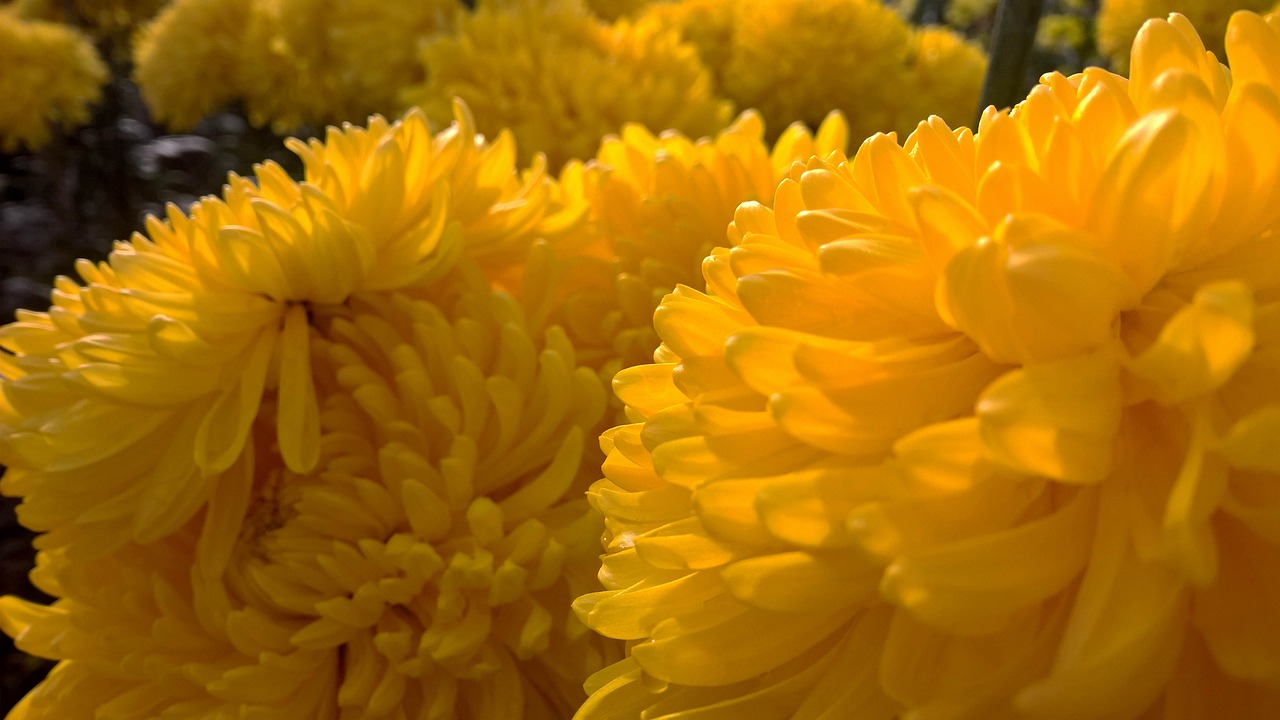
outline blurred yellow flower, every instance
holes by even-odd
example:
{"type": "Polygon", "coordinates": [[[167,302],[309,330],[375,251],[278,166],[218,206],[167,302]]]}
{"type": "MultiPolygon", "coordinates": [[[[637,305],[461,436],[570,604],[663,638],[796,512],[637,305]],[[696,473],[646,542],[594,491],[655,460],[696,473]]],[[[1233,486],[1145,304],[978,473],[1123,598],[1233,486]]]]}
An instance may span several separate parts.
{"type": "Polygon", "coordinates": [[[433,33],[449,30],[460,5],[454,0],[395,3],[355,0],[333,3],[326,0],[270,0],[266,2],[191,0],[176,0],[140,32],[134,51],[135,76],[154,115],[171,128],[185,129],[232,100],[241,99],[253,125],[270,125],[282,135],[306,124],[339,123],[398,108],[397,96],[402,87],[422,81],[423,71],[418,58],[418,42],[433,33]]]}
{"type": "Polygon", "coordinates": [[[613,384],[638,422],[605,433],[605,476],[589,495],[606,520],[607,553],[600,576],[608,590],[578,598],[576,609],[592,629],[629,642],[629,657],[593,677],[580,717],[993,718],[1267,718],[1280,712],[1280,355],[1280,182],[1280,18],[1240,13],[1232,18],[1226,42],[1231,72],[1210,58],[1185,17],[1149,22],[1135,41],[1131,81],[1095,68],[1069,78],[1050,73],[1012,113],[986,112],[976,134],[931,119],[899,146],[892,136],[874,135],[847,161],[840,155],[796,165],[777,188],[772,209],[751,202],[738,207],[727,248],[717,248],[703,265],[706,291],[678,288],[655,313],[659,362],[622,371],[613,384]]]}
{"type": "Polygon", "coordinates": [[[7,8],[0,9],[0,99],[0,151],[15,152],[20,148],[35,149],[50,141],[54,128],[69,130],[88,121],[90,117],[90,106],[100,98],[102,86],[108,78],[108,70],[87,38],[71,28],[60,24],[21,20],[7,8]]]}
{"type": "Polygon", "coordinates": [[[245,445],[264,396],[279,407],[277,443],[285,466],[295,473],[314,469],[320,454],[320,416],[308,358],[314,316],[360,292],[396,290],[430,285],[452,267],[474,235],[478,259],[498,249],[484,239],[498,227],[513,230],[505,247],[522,253],[521,237],[532,243],[532,224],[548,215],[548,178],[536,175],[516,181],[512,148],[489,149],[478,141],[462,108],[456,125],[433,137],[419,112],[394,125],[374,117],[368,129],[331,130],[327,144],[292,144],[306,162],[309,182],[295,183],[274,163],[258,167],[256,182],[233,176],[220,199],[209,197],[193,206],[190,218],[171,206],[167,221],[148,219],[148,235],[118,244],[107,263],[77,265],[85,286],[61,277],[49,313],[20,312],[17,322],[0,329],[0,374],[5,378],[0,413],[0,462],[8,466],[0,490],[24,498],[19,517],[26,526],[46,533],[41,545],[91,555],[129,541],[152,542],[174,531],[202,508],[223,483],[218,478],[243,458],[245,445]]]}
{"type": "Polygon", "coordinates": [[[177,130],[190,129],[202,118],[226,105],[239,96],[236,75],[227,69],[236,67],[242,48],[242,29],[249,19],[253,3],[248,0],[173,0],[155,19],[140,30],[134,44],[134,76],[150,113],[157,121],[177,130]]]}
{"type": "Polygon", "coordinates": [[[842,111],[848,119],[852,137],[858,141],[876,132],[909,132],[920,121],[935,113],[952,122],[968,122],[976,113],[986,61],[981,49],[943,28],[913,29],[879,0],[744,0],[733,4],[733,22],[726,65],[718,70],[724,94],[740,106],[757,108],[771,127],[782,127],[795,120],[815,125],[833,108],[842,111]]]}
{"type": "Polygon", "coordinates": [[[1198,29],[1206,48],[1223,58],[1223,39],[1231,13],[1240,10],[1260,12],[1270,10],[1273,0],[1102,0],[1097,17],[1097,43],[1099,51],[1110,59],[1117,72],[1127,73],[1131,46],[1140,27],[1150,18],[1162,18],[1173,12],[1181,13],[1198,29]]]}
{"type": "Polygon", "coordinates": [[[460,16],[456,33],[428,40],[421,51],[428,75],[424,84],[407,88],[400,98],[405,104],[421,106],[432,119],[446,116],[454,95],[471,105],[481,131],[490,135],[509,127],[527,159],[535,152],[544,152],[552,168],[559,168],[567,159],[592,157],[602,137],[633,121],[654,130],[673,129],[696,136],[715,132],[729,123],[730,104],[714,94],[710,77],[692,47],[680,41],[678,33],[649,19],[604,25],[576,0],[519,0],[515,2],[482,2],[475,12],[460,16]]]}

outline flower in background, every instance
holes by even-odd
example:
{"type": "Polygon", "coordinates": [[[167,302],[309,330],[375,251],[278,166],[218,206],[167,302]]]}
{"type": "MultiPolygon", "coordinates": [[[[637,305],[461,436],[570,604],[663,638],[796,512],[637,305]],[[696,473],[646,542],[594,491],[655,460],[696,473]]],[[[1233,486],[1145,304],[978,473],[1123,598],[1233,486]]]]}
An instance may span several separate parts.
{"type": "Polygon", "coordinates": [[[1116,72],[1127,72],[1131,46],[1139,29],[1149,18],[1162,18],[1173,12],[1181,13],[1198,29],[1207,49],[1215,53],[1219,58],[1223,57],[1223,39],[1231,13],[1240,10],[1263,12],[1272,8],[1273,0],[1102,0],[1097,17],[1097,45],[1101,54],[1110,58],[1116,72]]]}
{"type": "Polygon", "coordinates": [[[581,197],[589,209],[585,232],[563,236],[551,246],[566,263],[563,279],[542,282],[560,294],[554,319],[567,329],[580,353],[609,380],[618,369],[651,361],[659,341],[653,329],[653,313],[662,297],[680,284],[702,289],[701,262],[713,247],[728,243],[724,231],[741,202],[772,200],[772,190],[794,160],[846,149],[847,131],[843,118],[836,113],[825,120],[816,138],[801,124],[791,126],[772,149],[764,142],[764,125],[758,114],[749,110],[716,137],[693,140],[672,130],[656,136],[639,125],[627,125],[620,135],[606,137],[594,159],[585,165],[576,162],[565,168],[560,181],[573,197],[581,197]]]}
{"type": "Polygon", "coordinates": [[[724,83],[723,73],[727,65],[731,53],[735,4],[721,0],[679,0],[675,2],[659,2],[648,5],[644,13],[663,26],[679,30],[682,39],[697,48],[699,56],[712,74],[716,87],[722,87],[724,83]]]}
{"type": "Polygon", "coordinates": [[[960,123],[969,122],[976,116],[988,59],[981,47],[949,29],[929,25],[913,31],[907,56],[905,74],[895,105],[896,115],[893,126],[906,134],[911,124],[935,115],[960,123]]]}
{"type": "Polygon", "coordinates": [[[396,124],[374,117],[367,128],[331,129],[324,142],[289,143],[304,160],[306,180],[296,184],[275,165],[259,166],[255,182],[233,176],[223,195],[149,223],[148,234],[118,245],[107,263],[81,265],[85,287],[63,278],[49,313],[25,313],[0,336],[3,491],[22,498],[20,519],[42,534],[37,583],[58,599],[50,608],[13,598],[0,599],[0,626],[25,652],[61,661],[48,680],[22,701],[18,717],[172,717],[563,718],[582,701],[582,680],[620,655],[615,643],[592,634],[569,610],[571,598],[594,588],[601,523],[582,495],[600,465],[592,438],[606,408],[605,389],[594,369],[582,366],[563,330],[535,326],[525,308],[484,274],[499,253],[526,256],[534,239],[579,222],[580,210],[562,216],[539,167],[517,177],[510,136],[484,143],[460,104],[453,126],[433,136],[417,111],[396,124]]]}
{"type": "Polygon", "coordinates": [[[666,4],[671,0],[586,0],[586,4],[594,14],[603,19],[612,22],[624,17],[634,16],[649,6],[657,4],[666,4]]]}
{"type": "Polygon", "coordinates": [[[140,30],[134,45],[134,76],[152,117],[177,131],[190,129],[202,118],[228,104],[239,95],[234,73],[227,70],[237,65],[242,48],[241,30],[249,21],[252,5],[249,0],[173,0],[155,19],[140,30]]]}
{"type": "Polygon", "coordinates": [[[513,2],[482,2],[475,12],[460,16],[456,33],[428,40],[421,49],[427,77],[424,84],[407,88],[401,97],[403,103],[421,106],[432,119],[447,116],[452,97],[459,97],[473,108],[480,131],[491,135],[508,127],[528,157],[538,150],[545,153],[551,167],[558,168],[569,159],[591,157],[603,136],[632,121],[653,129],[673,129],[695,136],[716,132],[729,122],[730,104],[714,94],[710,77],[692,47],[679,41],[679,34],[650,20],[603,25],[576,0],[526,1],[513,2]]]}
{"type": "Polygon", "coordinates": [[[1011,114],[988,110],[975,134],[931,119],[899,146],[891,136],[874,135],[847,161],[838,155],[797,164],[777,188],[772,209],[750,202],[736,210],[731,249],[717,248],[704,264],[705,292],[679,287],[657,310],[658,362],[622,371],[614,389],[639,422],[607,432],[605,474],[589,495],[606,520],[607,553],[600,576],[608,590],[580,597],[575,607],[591,628],[629,643],[629,657],[593,677],[580,717],[694,717],[713,712],[798,719],[850,714],[862,718],[1268,717],[1280,712],[1280,398],[1279,247],[1280,18],[1238,13],[1227,32],[1231,74],[1208,55],[1185,17],[1147,23],[1135,43],[1130,81],[1095,68],[1070,78],[1050,73],[1011,114]]]}
{"type": "Polygon", "coordinates": [[[107,69],[87,38],[72,28],[53,23],[22,20],[9,8],[0,9],[0,81],[0,96],[5,99],[0,105],[0,151],[13,152],[20,148],[35,149],[51,140],[54,126],[67,131],[86,122],[90,119],[90,107],[101,97],[101,87],[108,78],[107,69]]]}
{"type": "Polygon", "coordinates": [[[947,29],[935,28],[914,29],[878,0],[763,1],[756,0],[734,3],[710,0],[691,1],[654,7],[648,15],[680,29],[685,39],[697,46],[704,61],[712,68],[723,93],[741,107],[756,107],[770,127],[781,128],[794,121],[815,125],[832,110],[840,110],[848,119],[852,137],[860,139],[881,131],[909,132],[920,121],[935,113],[957,123],[975,116],[987,61],[980,48],[947,29]],[[815,58],[824,58],[819,72],[815,58]]]}
{"type": "Polygon", "coordinates": [[[153,113],[170,127],[187,130],[208,113],[241,98],[253,125],[270,125],[282,135],[304,124],[346,121],[398,108],[397,95],[403,87],[423,80],[417,47],[421,38],[450,29],[460,6],[453,0],[401,3],[376,2],[369,0],[335,3],[312,0],[273,0],[259,3],[176,0],[143,29],[134,50],[135,76],[153,113]],[[198,84],[189,80],[193,74],[206,79],[198,84]]]}

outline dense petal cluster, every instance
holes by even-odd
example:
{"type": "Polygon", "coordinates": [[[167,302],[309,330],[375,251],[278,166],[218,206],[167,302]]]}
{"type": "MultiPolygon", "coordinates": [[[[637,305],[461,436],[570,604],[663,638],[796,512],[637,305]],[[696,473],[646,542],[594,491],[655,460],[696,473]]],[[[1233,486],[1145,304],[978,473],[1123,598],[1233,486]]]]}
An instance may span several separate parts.
{"type": "Polygon", "coordinates": [[[88,39],[70,27],[48,22],[23,20],[6,8],[0,10],[0,75],[0,142],[0,151],[12,152],[21,147],[36,149],[52,137],[54,127],[69,129],[87,122],[90,116],[90,106],[101,96],[101,87],[107,79],[107,69],[88,39]]]}
{"type": "Polygon", "coordinates": [[[729,248],[715,249],[703,266],[706,290],[679,287],[657,309],[658,363],[621,371],[614,389],[639,421],[607,432],[605,474],[589,495],[606,519],[607,553],[600,576],[608,590],[581,597],[575,607],[591,628],[629,643],[629,657],[593,677],[580,717],[946,718],[1269,718],[1280,712],[1280,389],[1274,381],[1280,352],[1280,175],[1280,18],[1238,13],[1227,31],[1228,74],[1181,15],[1146,24],[1135,43],[1130,80],[1093,68],[1070,78],[1050,73],[1012,113],[986,111],[976,134],[930,119],[900,146],[892,136],[874,135],[849,160],[837,154],[795,165],[777,188],[772,208],[748,202],[736,211],[729,248]]]}
{"type": "Polygon", "coordinates": [[[639,125],[627,125],[620,135],[606,137],[594,159],[587,164],[573,163],[562,172],[561,185],[567,197],[581,198],[588,209],[588,223],[582,232],[566,235],[551,245],[565,265],[556,279],[547,283],[559,294],[553,319],[568,330],[576,348],[609,379],[622,368],[651,361],[659,342],[653,328],[653,313],[662,297],[679,283],[701,289],[701,262],[713,247],[728,244],[724,230],[739,203],[757,201],[772,204],[773,189],[794,160],[846,150],[847,132],[843,118],[835,113],[824,122],[816,137],[802,124],[789,127],[772,149],[764,141],[764,125],[758,114],[749,110],[717,136],[692,140],[672,130],[656,136],[639,125]]]}
{"type": "Polygon", "coordinates": [[[448,114],[448,100],[457,95],[473,108],[481,131],[490,134],[509,127],[525,152],[544,151],[555,169],[570,159],[592,157],[603,135],[618,131],[630,121],[654,130],[673,129],[696,137],[718,131],[730,122],[730,104],[716,95],[710,77],[693,47],[681,42],[677,32],[649,19],[604,25],[577,0],[519,0],[515,2],[484,2],[472,13],[459,17],[457,32],[427,40],[421,48],[427,81],[404,91],[404,104],[420,106],[433,118],[448,114]]]}
{"type": "Polygon", "coordinates": [[[324,141],[290,143],[304,161],[306,180],[295,183],[276,165],[259,166],[253,180],[233,176],[222,195],[148,222],[148,235],[117,244],[107,263],[79,265],[83,286],[63,277],[48,313],[24,312],[0,333],[0,462],[8,466],[0,491],[22,499],[18,517],[40,535],[39,585],[59,600],[49,608],[10,598],[0,601],[0,626],[24,650],[62,663],[22,704],[18,718],[282,717],[313,718],[562,718],[580,701],[582,679],[610,658],[610,647],[568,612],[569,599],[593,587],[600,527],[582,495],[600,461],[590,439],[606,408],[605,393],[595,370],[581,366],[563,330],[538,327],[512,295],[495,290],[486,270],[503,265],[494,255],[526,255],[535,238],[576,223],[581,212],[563,213],[540,166],[517,176],[510,136],[486,143],[460,104],[454,125],[434,136],[417,111],[395,124],[374,117],[367,128],[332,129],[324,141]]]}
{"type": "Polygon", "coordinates": [[[1100,52],[1111,59],[1114,67],[1121,72],[1127,71],[1131,47],[1138,32],[1147,19],[1162,18],[1173,12],[1184,15],[1198,30],[1207,49],[1222,57],[1224,36],[1230,16],[1237,10],[1264,12],[1270,10],[1274,4],[1273,0],[1103,0],[1097,16],[1097,45],[1100,52]]]}

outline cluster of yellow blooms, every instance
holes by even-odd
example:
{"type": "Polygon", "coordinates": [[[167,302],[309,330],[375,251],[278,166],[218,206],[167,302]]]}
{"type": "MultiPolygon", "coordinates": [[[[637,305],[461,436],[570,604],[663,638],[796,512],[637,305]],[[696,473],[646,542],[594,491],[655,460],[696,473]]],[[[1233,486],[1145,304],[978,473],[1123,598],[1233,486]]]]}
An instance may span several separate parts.
{"type": "Polygon", "coordinates": [[[80,262],[80,282],[60,278],[48,313],[23,312],[0,336],[0,492],[22,498],[21,522],[41,533],[35,583],[59,600],[50,606],[0,598],[0,626],[24,651],[61,661],[9,718],[565,719],[836,718],[1259,720],[1280,716],[1280,254],[1280,17],[1237,13],[1226,31],[1230,74],[1181,15],[1146,24],[1136,40],[1129,79],[1093,67],[1076,76],[1048,75],[1014,111],[987,110],[975,132],[931,117],[905,139],[876,133],[848,157],[850,127],[835,113],[814,132],[790,125],[771,148],[755,111],[703,139],[631,125],[552,178],[543,155],[519,162],[514,132],[481,133],[463,102],[434,136],[422,112],[289,144],[306,166],[300,182],[270,164],[116,247],[106,263],[80,262]],[[611,418],[604,381],[612,379],[625,421],[594,439],[611,418]]]}

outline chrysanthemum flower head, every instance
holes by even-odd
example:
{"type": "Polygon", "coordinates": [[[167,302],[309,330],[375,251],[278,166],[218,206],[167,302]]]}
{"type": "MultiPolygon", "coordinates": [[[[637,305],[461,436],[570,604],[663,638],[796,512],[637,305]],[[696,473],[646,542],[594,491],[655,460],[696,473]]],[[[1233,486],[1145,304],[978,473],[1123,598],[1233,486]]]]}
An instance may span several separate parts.
{"type": "Polygon", "coordinates": [[[734,215],[731,249],[717,249],[704,263],[705,292],[680,287],[655,314],[660,362],[621,372],[614,389],[641,422],[607,432],[605,474],[590,496],[606,518],[608,550],[600,576],[608,590],[578,599],[577,609],[593,629],[629,641],[630,657],[594,677],[580,717],[692,717],[718,713],[773,717],[1266,718],[1280,711],[1280,389],[1274,381],[1280,352],[1276,135],[1280,130],[1280,18],[1237,13],[1227,32],[1228,75],[1182,16],[1148,23],[1137,38],[1130,81],[1095,68],[1069,78],[1051,73],[1011,114],[988,110],[975,134],[931,118],[900,146],[892,136],[874,135],[851,157],[812,158],[778,185],[772,209],[747,202],[734,215]]]}
{"type": "Polygon", "coordinates": [[[1224,36],[1229,18],[1237,10],[1264,12],[1272,8],[1272,0],[1103,0],[1097,16],[1097,41],[1099,52],[1110,58],[1118,72],[1127,72],[1131,46],[1139,30],[1147,19],[1164,17],[1173,12],[1184,15],[1197,29],[1207,49],[1222,57],[1224,36]]]}
{"type": "Polygon", "coordinates": [[[524,183],[514,178],[513,150],[491,149],[475,137],[461,110],[460,125],[433,137],[419,112],[391,125],[376,117],[367,130],[332,131],[328,144],[294,145],[306,161],[309,181],[297,184],[273,163],[259,167],[255,182],[233,176],[221,199],[207,198],[194,206],[189,217],[171,208],[167,220],[150,219],[147,234],[119,244],[106,263],[79,263],[83,285],[60,278],[49,313],[21,313],[17,322],[0,330],[4,383],[0,419],[5,431],[0,457],[9,470],[0,483],[6,493],[23,496],[21,521],[46,534],[45,546],[72,545],[75,552],[106,550],[130,538],[146,543],[174,531],[204,505],[224,472],[240,458],[263,396],[273,397],[279,409],[279,452],[294,473],[313,469],[320,453],[318,405],[307,359],[312,320],[319,308],[342,305],[355,293],[431,285],[463,255],[465,238],[475,238],[477,255],[519,247],[546,208],[548,179],[532,174],[524,183]],[[493,237],[509,230],[504,246],[493,237]]]}
{"type": "Polygon", "coordinates": [[[0,8],[0,67],[6,68],[0,75],[0,97],[6,98],[0,106],[0,150],[11,153],[21,147],[36,149],[52,137],[52,127],[72,128],[86,122],[90,116],[89,107],[100,97],[102,85],[108,77],[107,69],[87,38],[71,28],[60,24],[19,19],[14,11],[0,8]]]}
{"type": "Polygon", "coordinates": [[[21,520],[41,534],[38,584],[58,600],[49,608],[11,598],[0,600],[0,627],[28,652],[61,661],[48,680],[23,701],[17,717],[441,718],[564,718],[581,702],[583,678],[620,655],[614,643],[591,633],[569,610],[570,598],[594,588],[601,525],[583,495],[600,462],[591,440],[606,408],[605,390],[594,368],[583,366],[563,330],[546,327],[486,274],[504,252],[524,257],[535,234],[567,221],[553,212],[549,180],[537,169],[517,178],[509,136],[490,145],[477,135],[463,105],[453,127],[432,136],[422,114],[331,131],[324,142],[290,143],[304,159],[307,180],[296,184],[275,165],[260,166],[254,181],[233,176],[221,199],[205,198],[187,216],[173,210],[98,265],[82,264],[83,287],[63,278],[49,314],[28,313],[0,332],[3,492],[22,497],[21,520]]]}
{"type": "Polygon", "coordinates": [[[724,231],[739,203],[753,201],[771,202],[774,185],[795,160],[844,149],[848,138],[843,116],[831,114],[815,136],[801,124],[792,125],[772,148],[764,140],[765,127],[758,113],[749,110],[717,136],[693,140],[673,130],[657,135],[638,125],[628,125],[620,135],[606,137],[592,162],[567,166],[560,182],[589,206],[587,232],[564,237],[551,245],[569,265],[564,279],[553,284],[562,295],[556,319],[563,323],[586,358],[610,378],[618,369],[650,361],[658,343],[651,318],[661,298],[678,284],[701,288],[701,261],[714,247],[728,243],[724,231]]]}
{"type": "Polygon", "coordinates": [[[189,129],[205,116],[231,102],[238,94],[235,73],[227,70],[236,66],[242,47],[242,32],[250,17],[252,4],[247,0],[176,0],[164,8],[157,17],[138,33],[134,46],[134,75],[150,112],[155,119],[174,129],[189,129]]]}
{"type": "Polygon", "coordinates": [[[680,41],[678,33],[651,20],[604,25],[576,0],[541,2],[522,0],[511,2],[483,2],[475,12],[459,17],[457,32],[425,41],[422,51],[427,77],[424,84],[406,89],[401,98],[406,104],[422,106],[431,118],[448,115],[451,97],[460,97],[472,107],[481,131],[490,135],[509,127],[525,153],[543,151],[554,169],[570,159],[593,156],[601,137],[632,121],[653,129],[675,129],[694,136],[713,133],[729,123],[730,104],[715,94],[709,74],[692,47],[680,41]]]}

